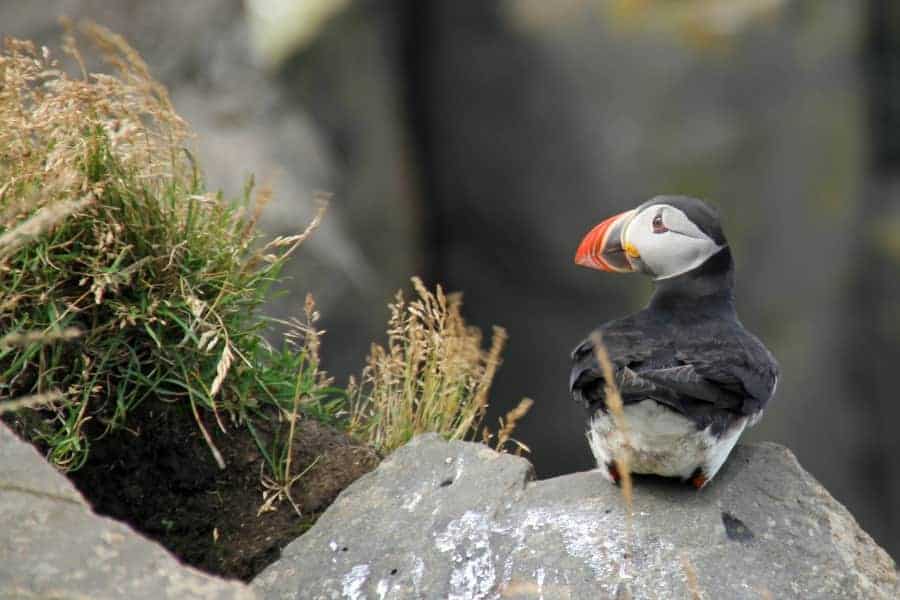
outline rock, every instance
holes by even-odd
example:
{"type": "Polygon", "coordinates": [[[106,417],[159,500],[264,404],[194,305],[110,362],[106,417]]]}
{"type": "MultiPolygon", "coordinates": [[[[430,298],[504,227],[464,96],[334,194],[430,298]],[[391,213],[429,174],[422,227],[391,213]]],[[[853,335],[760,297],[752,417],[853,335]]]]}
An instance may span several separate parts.
{"type": "Polygon", "coordinates": [[[0,524],[0,598],[56,598],[203,599],[252,599],[257,596],[243,584],[221,580],[182,565],[161,547],[137,534],[124,524],[95,515],[71,483],[48,464],[32,446],[20,440],[0,422],[0,524]]]}
{"type": "Polygon", "coordinates": [[[773,443],[738,446],[718,477],[700,493],[678,482],[648,478],[636,480],[632,518],[619,491],[592,471],[533,482],[531,465],[522,458],[499,454],[477,443],[445,442],[435,435],[424,435],[394,453],[381,466],[346,489],[309,532],[286,547],[281,558],[251,583],[261,596],[274,599],[327,598],[545,598],[896,598],[899,590],[893,561],[857,524],[853,517],[800,466],[790,451],[773,443]]]}

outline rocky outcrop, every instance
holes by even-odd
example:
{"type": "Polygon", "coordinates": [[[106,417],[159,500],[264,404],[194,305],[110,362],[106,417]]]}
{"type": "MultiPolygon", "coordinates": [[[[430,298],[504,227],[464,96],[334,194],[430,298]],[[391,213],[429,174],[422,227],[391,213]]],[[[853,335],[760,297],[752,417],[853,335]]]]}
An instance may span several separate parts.
{"type": "Polygon", "coordinates": [[[252,584],[264,598],[452,598],[463,599],[488,598],[896,598],[899,591],[894,561],[861,530],[852,516],[800,466],[790,451],[772,443],[739,446],[719,476],[702,491],[671,481],[641,478],[636,483],[631,517],[620,492],[592,471],[534,482],[530,464],[521,458],[497,453],[477,443],[445,442],[432,434],[416,438],[346,490],[308,533],[286,547],[281,559],[258,576],[252,584]]]}
{"type": "Polygon", "coordinates": [[[0,424],[0,597],[119,598],[351,598],[459,598],[896,598],[900,592],[894,564],[845,510],[800,466],[788,450],[773,444],[739,446],[717,479],[700,492],[676,482],[644,478],[637,480],[631,517],[620,492],[593,471],[533,482],[531,465],[523,459],[497,453],[477,443],[445,442],[433,434],[419,437],[347,489],[308,533],[287,546],[280,560],[259,575],[250,588],[204,575],[181,565],[164,550],[116,521],[94,515],[76,490],[29,446],[0,424]]]}
{"type": "Polygon", "coordinates": [[[256,595],[243,584],[221,580],[183,566],[163,548],[139,535],[119,522],[93,514],[82,497],[68,480],[54,469],[28,444],[22,441],[0,422],[0,598],[128,599],[217,599],[252,600],[256,595]]]}

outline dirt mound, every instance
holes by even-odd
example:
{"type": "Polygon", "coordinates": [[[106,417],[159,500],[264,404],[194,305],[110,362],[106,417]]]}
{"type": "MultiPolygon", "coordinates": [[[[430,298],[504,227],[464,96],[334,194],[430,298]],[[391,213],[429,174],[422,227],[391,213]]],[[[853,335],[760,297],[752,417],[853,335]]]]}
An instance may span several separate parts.
{"type": "MultiPolygon", "coordinates": [[[[291,493],[303,516],[297,514],[288,501],[275,504],[274,510],[257,514],[263,502],[261,476],[266,466],[256,443],[245,427],[231,426],[227,434],[220,431],[212,419],[205,424],[228,467],[220,471],[190,413],[174,405],[146,403],[131,422],[139,428],[111,433],[94,442],[86,465],[68,476],[99,513],[124,521],[151,538],[157,540],[186,563],[208,572],[248,580],[279,556],[281,548],[307,530],[344,487],[379,464],[374,450],[315,420],[305,419],[298,423],[292,458],[295,474],[310,468],[294,485],[291,493]]],[[[262,431],[258,436],[270,436],[273,432],[262,431]]]]}

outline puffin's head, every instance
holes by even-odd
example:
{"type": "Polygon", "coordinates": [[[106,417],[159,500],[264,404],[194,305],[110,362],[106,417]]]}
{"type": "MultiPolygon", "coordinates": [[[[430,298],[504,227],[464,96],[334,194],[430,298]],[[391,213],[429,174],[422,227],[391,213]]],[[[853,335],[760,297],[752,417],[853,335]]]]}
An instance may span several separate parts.
{"type": "Polygon", "coordinates": [[[657,196],[634,209],[608,218],[592,229],[580,243],[574,260],[578,265],[614,272],[644,272],[659,280],[672,278],[697,268],[727,245],[717,213],[705,203],[694,198],[679,196],[657,196]]]}

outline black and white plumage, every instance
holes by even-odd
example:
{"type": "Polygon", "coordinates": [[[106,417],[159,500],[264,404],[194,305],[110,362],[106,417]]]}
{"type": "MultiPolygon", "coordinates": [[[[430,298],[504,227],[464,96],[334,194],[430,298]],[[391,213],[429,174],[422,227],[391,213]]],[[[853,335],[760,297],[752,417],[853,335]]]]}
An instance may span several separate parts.
{"type": "Polygon", "coordinates": [[[614,458],[618,452],[628,452],[631,471],[690,479],[699,488],[716,475],[745,427],[756,423],[776,389],[778,365],[766,347],[740,323],[735,310],[733,260],[716,213],[703,202],[687,197],[659,196],[632,210],[605,220],[587,235],[576,253],[576,264],[608,271],[646,273],[654,279],[655,290],[648,307],[634,314],[605,324],[573,350],[570,389],[573,398],[587,408],[590,416],[588,440],[601,472],[615,477],[614,458]],[[606,348],[623,401],[628,432],[626,437],[614,427],[605,402],[603,375],[593,351],[597,332],[606,348]]]}

